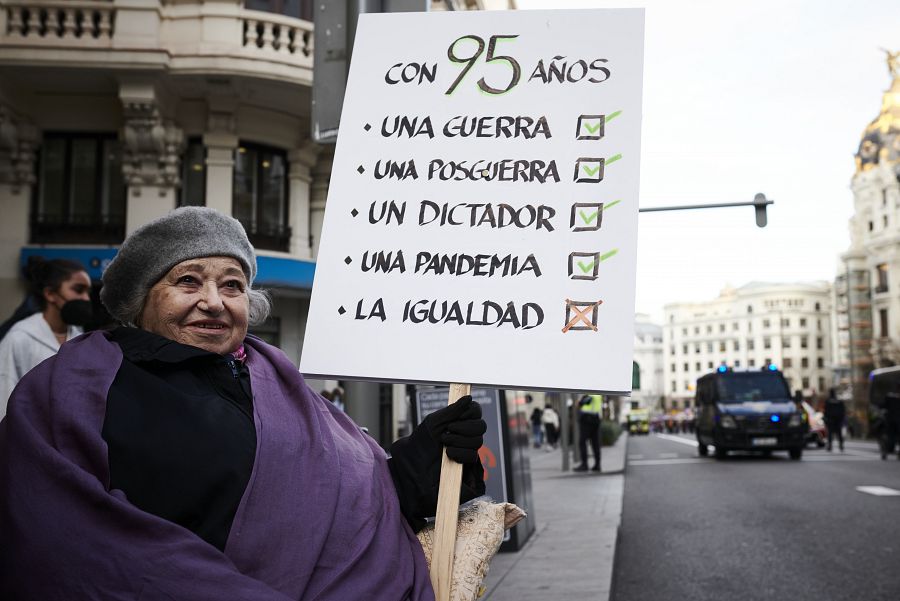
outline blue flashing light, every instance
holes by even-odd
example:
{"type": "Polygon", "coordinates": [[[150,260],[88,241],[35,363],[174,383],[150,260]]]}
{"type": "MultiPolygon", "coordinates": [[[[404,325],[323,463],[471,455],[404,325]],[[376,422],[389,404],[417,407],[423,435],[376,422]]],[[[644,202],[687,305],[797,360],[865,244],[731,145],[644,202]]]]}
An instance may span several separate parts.
{"type": "Polygon", "coordinates": [[[771,419],[772,422],[779,422],[780,420],[780,416],[776,415],[772,415],[770,419],[771,419]]]}
{"type": "Polygon", "coordinates": [[[777,371],[778,367],[774,364],[769,364],[767,368],[771,371],[777,371]]]}
{"type": "Polygon", "coordinates": [[[726,365],[720,365],[717,369],[718,372],[720,373],[724,373],[728,371],[728,369],[726,365]]]}

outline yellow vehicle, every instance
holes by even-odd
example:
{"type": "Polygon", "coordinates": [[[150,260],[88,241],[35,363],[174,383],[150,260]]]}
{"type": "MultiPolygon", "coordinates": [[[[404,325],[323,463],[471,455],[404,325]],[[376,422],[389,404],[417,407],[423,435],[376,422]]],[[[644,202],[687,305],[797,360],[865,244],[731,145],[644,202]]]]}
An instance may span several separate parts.
{"type": "Polygon", "coordinates": [[[630,434],[649,434],[650,426],[649,411],[645,409],[635,409],[630,411],[627,418],[628,422],[628,430],[630,434]]]}

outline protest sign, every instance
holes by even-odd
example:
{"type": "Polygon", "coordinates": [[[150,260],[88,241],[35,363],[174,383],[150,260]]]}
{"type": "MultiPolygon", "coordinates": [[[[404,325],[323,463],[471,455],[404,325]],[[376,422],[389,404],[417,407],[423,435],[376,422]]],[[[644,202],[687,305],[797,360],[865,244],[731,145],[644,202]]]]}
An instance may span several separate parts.
{"type": "Polygon", "coordinates": [[[623,393],[630,390],[632,356],[639,171],[643,34],[642,9],[374,14],[360,17],[331,177],[300,371],[318,377],[439,383],[462,382],[486,386],[623,393]]]}

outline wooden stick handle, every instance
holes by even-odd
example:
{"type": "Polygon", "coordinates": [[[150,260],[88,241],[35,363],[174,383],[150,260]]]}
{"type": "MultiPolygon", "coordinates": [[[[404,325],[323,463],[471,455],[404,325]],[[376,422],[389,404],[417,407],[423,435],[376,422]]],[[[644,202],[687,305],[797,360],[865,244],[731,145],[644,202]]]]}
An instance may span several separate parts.
{"type": "MultiPolygon", "coordinates": [[[[448,458],[445,450],[443,450],[439,486],[439,492],[435,522],[434,545],[433,549],[430,575],[436,601],[450,601],[450,585],[454,555],[459,505],[459,498],[462,475],[462,465],[448,458]]],[[[467,384],[455,384],[450,384],[448,404],[451,404],[463,396],[470,395],[471,386],[467,384]]]]}

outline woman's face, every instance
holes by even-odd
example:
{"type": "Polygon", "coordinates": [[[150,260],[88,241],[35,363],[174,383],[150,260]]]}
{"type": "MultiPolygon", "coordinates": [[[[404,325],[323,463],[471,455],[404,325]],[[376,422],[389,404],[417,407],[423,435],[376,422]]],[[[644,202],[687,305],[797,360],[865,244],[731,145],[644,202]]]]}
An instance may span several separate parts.
{"type": "Polygon", "coordinates": [[[79,300],[90,301],[91,280],[85,271],[78,271],[71,274],[67,279],[62,282],[56,290],[52,290],[47,287],[44,291],[44,297],[48,304],[57,308],[55,309],[61,310],[64,304],[73,300],[79,300]]]}
{"type": "Polygon", "coordinates": [[[175,266],[158,282],[150,290],[138,325],[143,329],[182,343],[220,354],[225,354],[237,350],[247,334],[249,309],[249,299],[247,291],[247,280],[238,261],[228,257],[207,257],[187,260],[175,266]]]}

